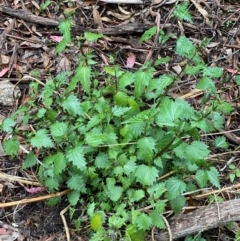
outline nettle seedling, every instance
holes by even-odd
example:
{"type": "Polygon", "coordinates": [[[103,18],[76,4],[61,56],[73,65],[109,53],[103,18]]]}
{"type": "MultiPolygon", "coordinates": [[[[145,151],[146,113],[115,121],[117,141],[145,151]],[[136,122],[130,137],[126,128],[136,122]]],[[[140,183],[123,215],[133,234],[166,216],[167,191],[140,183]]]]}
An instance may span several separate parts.
{"type": "MultiPolygon", "coordinates": [[[[67,187],[71,190],[67,197],[72,206],[71,215],[73,217],[74,207],[79,204],[84,207],[92,232],[90,240],[144,240],[145,233],[153,227],[166,228],[162,216],[166,207],[166,203],[170,203],[174,211],[178,213],[186,203],[183,193],[205,187],[210,183],[216,187],[220,187],[217,169],[208,162],[207,158],[210,152],[209,148],[201,139],[201,133],[208,133],[223,128],[224,114],[228,113],[233,109],[230,104],[219,98],[214,81],[222,76],[223,72],[221,68],[207,66],[203,60],[195,45],[188,38],[181,36],[177,41],[175,50],[177,54],[185,60],[185,64],[182,75],[187,76],[198,76],[197,88],[204,92],[199,109],[194,109],[186,100],[179,98],[173,99],[166,95],[171,86],[178,81],[179,76],[173,73],[163,74],[158,77],[154,77],[155,70],[161,64],[171,61],[170,57],[156,60],[153,67],[149,62],[135,72],[122,70],[119,66],[106,66],[101,74],[93,70],[96,59],[93,51],[80,56],[80,63],[75,72],[74,76],[69,80],[68,73],[62,73],[48,81],[44,87],[35,82],[31,83],[31,100],[19,107],[17,111],[2,122],[1,129],[8,134],[9,138],[3,141],[4,151],[12,157],[17,156],[20,145],[28,145],[30,151],[24,159],[22,168],[36,170],[40,181],[50,192],[54,192],[63,187],[67,187]],[[162,180],[162,175],[173,172],[171,177],[162,180]],[[79,96],[74,92],[78,85],[82,92],[79,96]],[[103,84],[99,81],[103,75],[105,80],[103,84]],[[20,143],[17,136],[22,136],[20,143]],[[26,125],[32,126],[27,130],[26,125]]],[[[87,222],[80,219],[75,220],[75,224],[79,226],[81,222],[87,222]]],[[[86,35],[95,38],[97,35],[86,35]]],[[[161,40],[165,33],[161,32],[161,40]]]]}

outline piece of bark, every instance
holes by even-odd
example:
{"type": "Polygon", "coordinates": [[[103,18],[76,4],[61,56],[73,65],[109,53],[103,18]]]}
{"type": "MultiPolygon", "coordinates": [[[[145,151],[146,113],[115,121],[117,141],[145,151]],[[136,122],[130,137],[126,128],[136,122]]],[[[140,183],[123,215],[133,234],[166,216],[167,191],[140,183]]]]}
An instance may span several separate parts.
{"type": "MultiPolygon", "coordinates": [[[[233,221],[240,221],[240,199],[233,199],[235,200],[224,201],[226,202],[216,204],[212,204],[208,206],[199,208],[194,211],[186,214],[181,214],[177,216],[170,219],[169,222],[173,240],[179,239],[188,235],[201,232],[221,226],[224,226],[233,221]]],[[[155,237],[155,241],[169,241],[169,234],[167,230],[165,230],[157,233],[155,237]]]]}

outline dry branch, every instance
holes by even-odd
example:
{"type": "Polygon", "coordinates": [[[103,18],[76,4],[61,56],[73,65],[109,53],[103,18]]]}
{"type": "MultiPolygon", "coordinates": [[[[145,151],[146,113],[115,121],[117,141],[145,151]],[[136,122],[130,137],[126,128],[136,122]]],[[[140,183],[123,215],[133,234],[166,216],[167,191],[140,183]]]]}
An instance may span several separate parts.
{"type": "MultiPolygon", "coordinates": [[[[205,207],[201,207],[194,211],[186,214],[181,214],[170,219],[169,222],[173,238],[173,240],[181,238],[191,234],[202,232],[211,229],[228,224],[229,222],[236,221],[240,221],[240,199],[233,199],[235,200],[226,201],[222,203],[214,204],[205,207]]],[[[155,237],[155,241],[168,241],[169,239],[168,231],[160,231],[155,237]]]]}

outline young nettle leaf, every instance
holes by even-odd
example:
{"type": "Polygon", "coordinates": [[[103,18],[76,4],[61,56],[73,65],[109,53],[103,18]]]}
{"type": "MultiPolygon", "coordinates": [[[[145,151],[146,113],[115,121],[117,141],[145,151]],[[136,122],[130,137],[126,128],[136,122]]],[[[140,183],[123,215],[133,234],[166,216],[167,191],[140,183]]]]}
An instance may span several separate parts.
{"type": "Polygon", "coordinates": [[[122,228],[125,223],[126,223],[127,219],[127,218],[124,217],[124,218],[117,215],[114,215],[110,217],[108,221],[110,227],[113,228],[118,229],[122,228]]]}
{"type": "Polygon", "coordinates": [[[153,157],[155,148],[156,142],[152,137],[143,137],[137,141],[137,146],[138,150],[137,155],[140,160],[145,160],[145,161],[150,163],[153,157]]]}
{"type": "Polygon", "coordinates": [[[153,209],[155,210],[151,211],[149,215],[152,221],[152,225],[160,229],[165,229],[166,227],[165,223],[162,218],[162,215],[157,211],[159,210],[153,209]]]}
{"type": "Polygon", "coordinates": [[[64,171],[66,167],[66,163],[67,161],[63,153],[61,152],[57,152],[56,154],[52,156],[54,160],[54,168],[53,166],[54,175],[56,175],[56,176],[62,173],[63,171],[63,169],[64,171]]]}
{"type": "Polygon", "coordinates": [[[173,13],[174,13],[174,14],[178,19],[187,21],[188,22],[193,23],[192,18],[188,10],[188,2],[185,2],[181,4],[178,4],[176,8],[173,13]]]}
{"type": "Polygon", "coordinates": [[[74,191],[72,191],[68,193],[68,197],[69,203],[73,206],[74,206],[78,203],[80,196],[80,191],[72,190],[74,191]]]}
{"type": "Polygon", "coordinates": [[[101,229],[101,228],[103,224],[103,220],[102,213],[96,213],[92,216],[91,221],[91,226],[92,230],[96,232],[100,229],[101,229]]]}
{"type": "Polygon", "coordinates": [[[200,188],[203,188],[207,186],[208,179],[208,175],[206,171],[204,170],[199,170],[201,169],[197,170],[195,177],[198,185],[199,185],[200,188]]]}
{"type": "Polygon", "coordinates": [[[155,184],[151,186],[147,189],[147,191],[152,198],[155,199],[159,199],[160,196],[164,193],[165,189],[165,184],[163,183],[158,183],[156,184],[155,184]]]}
{"type": "Polygon", "coordinates": [[[118,91],[114,96],[114,98],[116,105],[122,106],[126,107],[128,104],[128,98],[129,98],[127,94],[124,92],[118,91]]]}
{"type": "Polygon", "coordinates": [[[136,170],[134,174],[135,178],[136,176],[136,181],[141,183],[141,184],[145,186],[146,185],[148,186],[153,185],[154,181],[155,183],[158,176],[158,171],[155,167],[151,167],[146,165],[139,165],[136,170]]]}
{"type": "Polygon", "coordinates": [[[76,146],[72,148],[68,150],[67,149],[66,155],[66,159],[67,157],[68,162],[72,162],[75,166],[79,168],[79,170],[85,170],[86,168],[86,163],[84,155],[83,148],[82,146],[76,146]]]}
{"type": "Polygon", "coordinates": [[[102,34],[93,33],[89,32],[85,32],[84,34],[84,38],[85,37],[87,41],[92,42],[98,40],[99,38],[103,38],[105,36],[102,34]]]}
{"type": "Polygon", "coordinates": [[[10,133],[13,131],[13,127],[14,127],[16,123],[13,119],[9,118],[5,118],[2,123],[1,128],[3,131],[10,133]]]}
{"type": "Polygon", "coordinates": [[[157,29],[156,25],[155,27],[154,25],[153,27],[145,31],[141,38],[140,37],[140,42],[141,42],[151,39],[151,38],[155,33],[156,35],[157,29]]]}
{"type": "Polygon", "coordinates": [[[209,181],[215,186],[215,187],[220,188],[219,178],[219,174],[218,170],[214,167],[210,167],[208,171],[207,169],[207,173],[209,181]]]}
{"type": "Polygon", "coordinates": [[[67,124],[63,122],[58,122],[58,121],[56,122],[50,126],[51,133],[53,137],[64,137],[66,134],[68,129],[68,125],[67,124]]]}
{"type": "Polygon", "coordinates": [[[215,146],[219,148],[227,148],[229,145],[226,140],[227,139],[223,136],[220,136],[216,138],[215,141],[215,146]]]}
{"type": "Polygon", "coordinates": [[[113,116],[115,116],[119,117],[123,115],[130,110],[132,109],[129,107],[114,106],[112,109],[113,116]]]}
{"type": "Polygon", "coordinates": [[[71,20],[69,19],[63,19],[65,20],[61,21],[58,27],[60,32],[63,34],[64,40],[67,42],[65,43],[70,43],[71,41],[71,20]]]}
{"type": "Polygon", "coordinates": [[[169,199],[169,200],[173,200],[182,194],[186,189],[186,183],[184,182],[180,179],[176,177],[171,177],[173,178],[169,178],[166,182],[166,188],[168,192],[167,195],[169,199]]]}
{"type": "Polygon", "coordinates": [[[189,58],[193,57],[196,54],[197,50],[196,52],[196,48],[193,44],[192,41],[188,39],[188,38],[184,36],[180,36],[178,40],[177,39],[176,50],[177,54],[178,54],[183,57],[189,57],[189,58]]]}
{"type": "Polygon", "coordinates": [[[178,196],[172,200],[170,200],[170,203],[173,209],[175,214],[178,214],[182,209],[185,205],[186,201],[185,197],[184,197],[181,195],[178,196]]]}
{"type": "Polygon", "coordinates": [[[140,230],[134,225],[128,225],[126,229],[126,238],[128,238],[127,241],[128,239],[129,241],[129,237],[131,241],[144,241],[145,239],[145,234],[144,230],[140,230]]]}
{"type": "Polygon", "coordinates": [[[19,141],[15,138],[11,138],[13,139],[4,140],[3,143],[3,147],[6,154],[11,156],[12,157],[17,156],[19,149],[20,145],[19,141]]]}
{"type": "Polygon", "coordinates": [[[203,71],[203,75],[209,77],[215,78],[219,78],[222,77],[223,73],[223,69],[219,67],[205,67],[203,71]]]}
{"type": "Polygon", "coordinates": [[[138,215],[136,222],[137,227],[142,230],[147,230],[152,226],[152,222],[153,222],[151,217],[148,215],[144,213],[142,213],[138,215]]]}
{"type": "Polygon", "coordinates": [[[216,88],[214,82],[209,78],[205,76],[201,78],[197,84],[196,88],[203,90],[205,90],[209,91],[209,89],[212,93],[216,93],[216,88]]]}
{"type": "Polygon", "coordinates": [[[47,130],[45,129],[41,129],[39,130],[35,133],[35,137],[34,135],[30,140],[31,145],[34,147],[41,148],[41,147],[50,148],[54,147],[53,141],[52,140],[47,133],[47,130]]]}
{"type": "Polygon", "coordinates": [[[185,154],[186,158],[187,159],[194,162],[199,160],[206,159],[208,156],[210,152],[207,145],[204,143],[200,141],[193,141],[191,144],[186,146],[185,150],[186,156],[185,154]]]}
{"type": "Polygon", "coordinates": [[[167,126],[171,127],[172,126],[176,126],[177,124],[177,120],[183,115],[183,111],[180,107],[178,103],[179,102],[174,102],[174,101],[166,97],[164,97],[161,101],[157,118],[157,123],[159,127],[167,126]]]}
{"type": "Polygon", "coordinates": [[[117,86],[119,90],[124,90],[126,86],[127,86],[131,85],[134,81],[136,76],[135,75],[135,74],[131,72],[127,72],[123,74],[122,74],[118,81],[117,82],[117,86]]]}
{"type": "Polygon", "coordinates": [[[77,72],[76,74],[79,79],[81,84],[82,84],[84,92],[87,92],[85,93],[90,94],[91,78],[91,67],[89,66],[85,66],[81,65],[77,68],[77,72]]]}
{"type": "Polygon", "coordinates": [[[135,190],[132,194],[130,198],[131,202],[137,202],[144,198],[145,196],[145,192],[142,190],[135,190]]]}
{"type": "Polygon", "coordinates": [[[45,180],[45,184],[48,189],[52,192],[53,192],[59,189],[59,181],[61,181],[57,178],[51,177],[52,178],[48,178],[45,180]]]}
{"type": "Polygon", "coordinates": [[[37,160],[33,152],[31,150],[27,155],[25,160],[22,165],[22,168],[25,169],[26,169],[35,165],[36,165],[37,161],[37,160]]]}
{"type": "Polygon", "coordinates": [[[204,64],[199,64],[191,66],[186,66],[184,70],[184,73],[188,75],[192,75],[199,74],[205,66],[204,64]]]}
{"type": "Polygon", "coordinates": [[[84,114],[81,107],[80,102],[76,96],[75,95],[71,95],[67,97],[62,103],[62,107],[70,114],[75,116],[78,115],[84,115],[84,114]]]}
{"type": "Polygon", "coordinates": [[[96,132],[88,132],[87,134],[86,132],[85,139],[86,143],[90,146],[95,147],[97,147],[103,144],[105,139],[105,136],[103,134],[96,132]]]}
{"type": "Polygon", "coordinates": [[[123,167],[123,171],[125,175],[126,174],[127,176],[131,173],[135,171],[137,167],[136,162],[132,160],[128,161],[123,167]]]}
{"type": "Polygon", "coordinates": [[[147,70],[140,70],[135,73],[134,91],[134,95],[138,98],[140,98],[143,93],[145,89],[148,85],[153,75],[154,68],[150,68],[147,70]]]}
{"type": "Polygon", "coordinates": [[[106,153],[102,153],[102,152],[98,154],[95,160],[95,166],[98,168],[104,169],[108,167],[110,167],[111,164],[107,154],[106,153]]]}
{"type": "Polygon", "coordinates": [[[72,190],[81,191],[79,192],[84,192],[85,188],[85,181],[81,175],[75,174],[73,175],[69,178],[67,182],[67,186],[72,190]]]}
{"type": "Polygon", "coordinates": [[[115,202],[121,198],[123,192],[123,188],[119,186],[116,186],[115,184],[116,182],[114,178],[107,178],[107,194],[110,199],[115,202]]]}

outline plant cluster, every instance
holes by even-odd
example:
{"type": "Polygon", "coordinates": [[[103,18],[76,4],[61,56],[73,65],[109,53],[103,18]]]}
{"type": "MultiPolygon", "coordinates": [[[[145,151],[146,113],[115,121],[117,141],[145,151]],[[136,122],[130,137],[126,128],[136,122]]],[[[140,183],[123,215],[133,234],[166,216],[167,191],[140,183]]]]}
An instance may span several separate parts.
{"type": "MultiPolygon", "coordinates": [[[[220,187],[217,169],[206,160],[210,152],[208,145],[201,140],[201,134],[223,129],[224,114],[231,112],[232,108],[230,104],[219,98],[214,81],[221,78],[223,74],[223,69],[216,67],[210,67],[205,64],[199,50],[190,39],[182,36],[177,40],[175,52],[186,61],[181,77],[198,76],[199,80],[196,87],[204,92],[200,105],[205,108],[195,109],[185,100],[180,98],[174,99],[168,96],[168,90],[179,81],[180,75],[171,72],[154,77],[155,70],[161,65],[171,61],[169,57],[157,59],[154,64],[148,62],[135,72],[125,71],[117,65],[104,67],[104,71],[99,73],[93,70],[96,59],[93,51],[80,56],[80,62],[73,77],[69,78],[69,73],[62,73],[51,79],[42,87],[36,82],[31,83],[31,98],[29,102],[25,103],[14,113],[3,121],[1,128],[10,137],[3,142],[3,146],[6,153],[13,157],[18,155],[18,151],[21,145],[30,146],[30,151],[26,156],[22,168],[35,168],[38,174],[39,180],[52,192],[59,190],[62,186],[66,186],[71,190],[67,197],[72,207],[78,204],[87,206],[84,214],[88,215],[93,234],[90,240],[144,240],[145,232],[153,227],[166,228],[162,216],[168,202],[176,213],[180,211],[186,202],[183,193],[205,187],[209,182],[216,187],[220,187]],[[173,175],[164,179],[160,178],[171,171],[173,175]],[[77,86],[81,87],[81,93],[74,93],[77,86]],[[20,143],[18,139],[20,135],[24,141],[20,143]],[[104,76],[104,84],[99,80],[104,76]]],[[[226,146],[226,141],[222,136],[215,140],[216,147],[226,146]]],[[[67,38],[63,45],[67,44],[70,40],[70,35],[66,34],[67,38]]],[[[161,42],[166,35],[161,31],[161,42]]]]}

